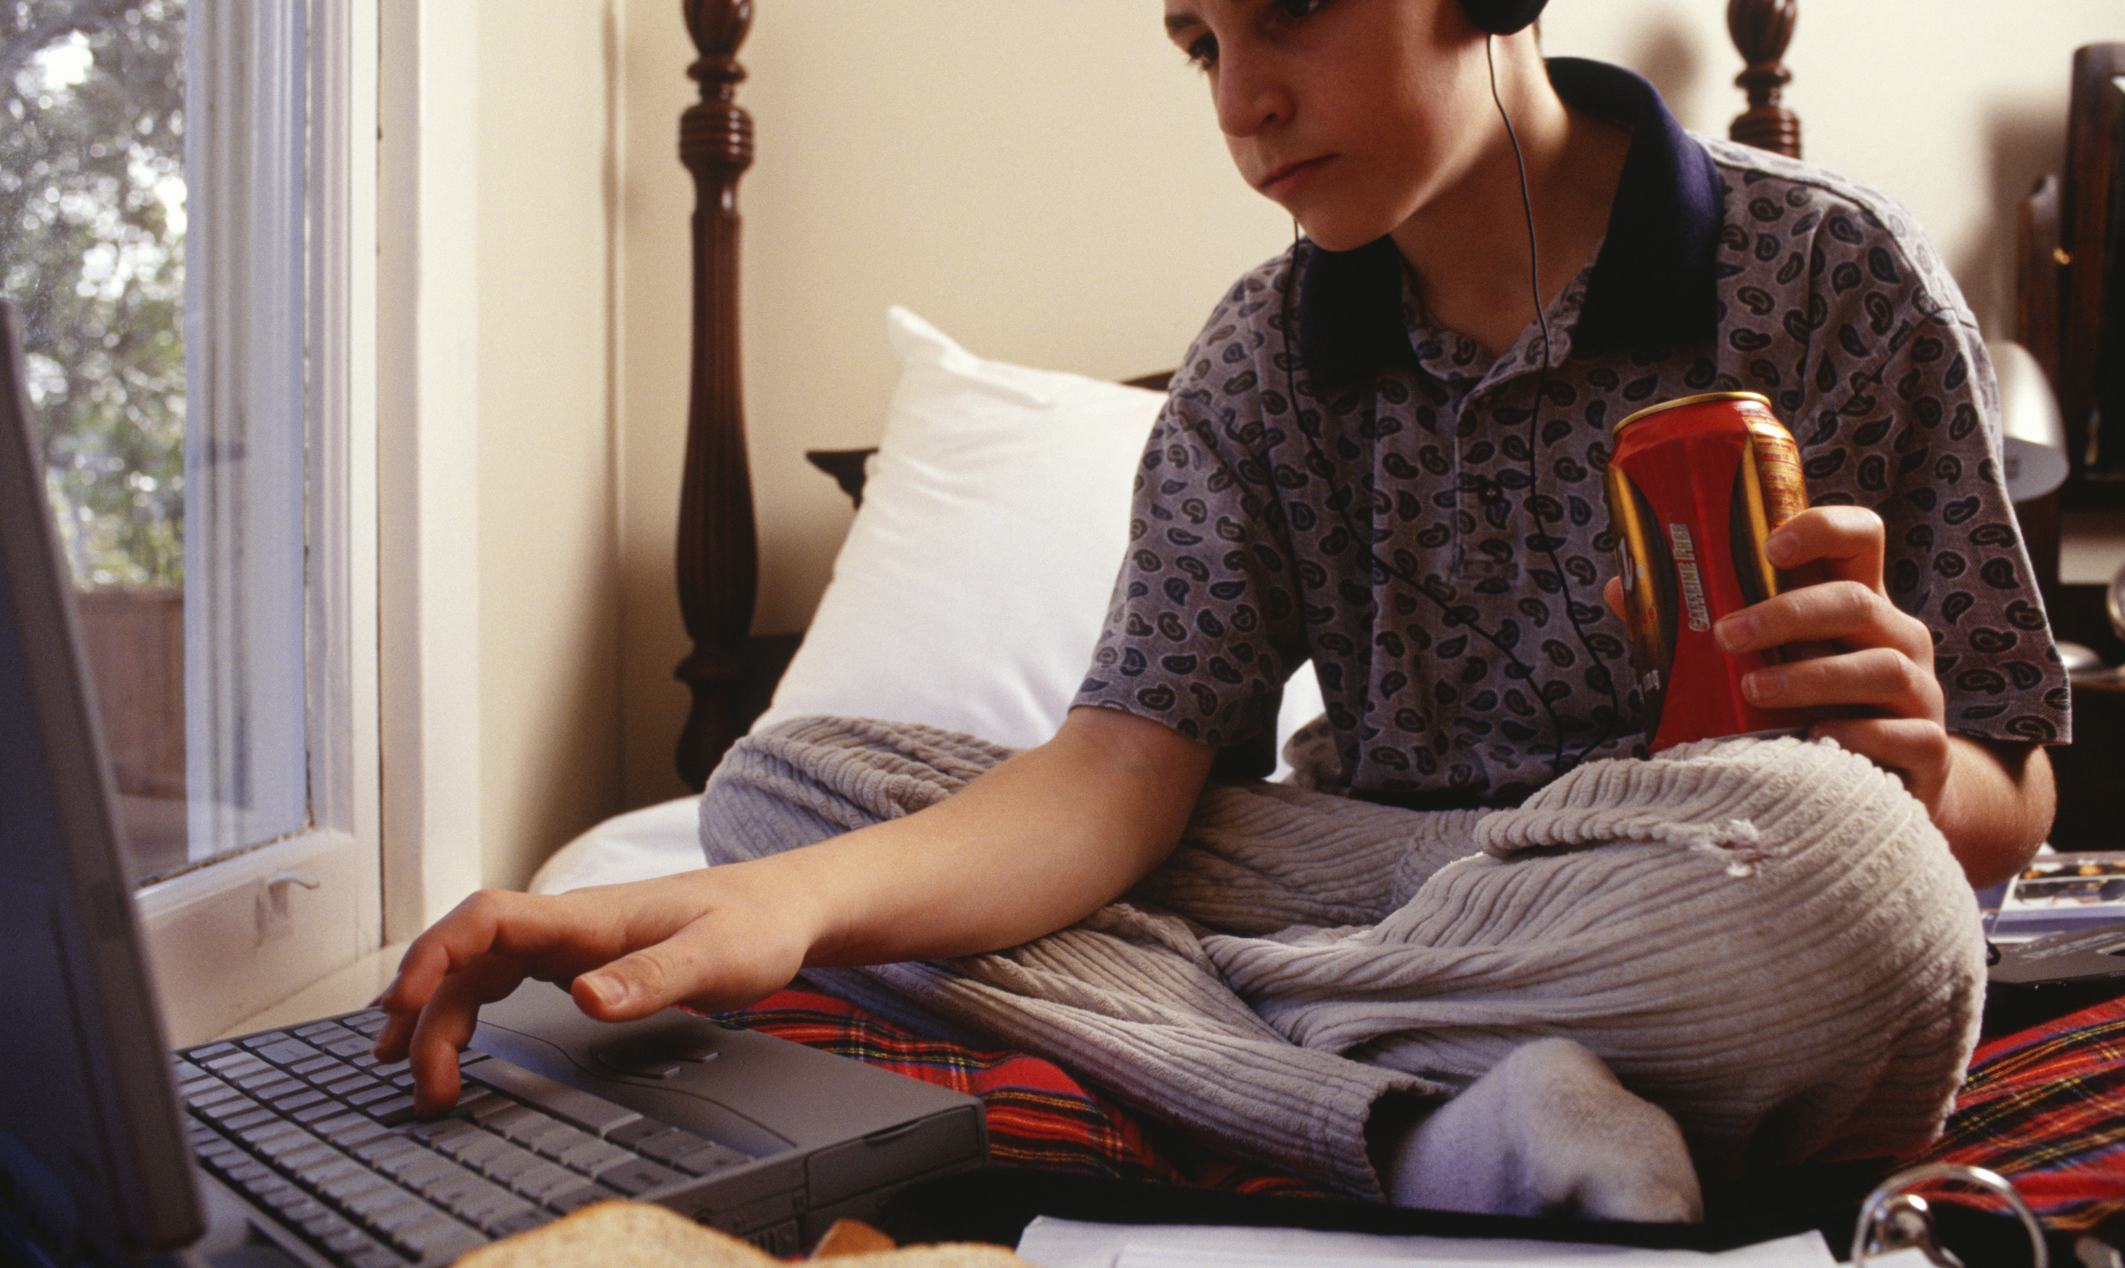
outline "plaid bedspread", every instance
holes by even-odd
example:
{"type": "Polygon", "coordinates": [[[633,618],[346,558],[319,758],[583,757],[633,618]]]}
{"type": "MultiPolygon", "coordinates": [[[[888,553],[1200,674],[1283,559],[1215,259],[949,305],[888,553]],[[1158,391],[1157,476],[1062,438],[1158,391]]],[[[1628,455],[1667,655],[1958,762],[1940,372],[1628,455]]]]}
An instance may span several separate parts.
{"type": "Polygon", "coordinates": [[[1087,1088],[1052,1062],[1013,1051],[924,1038],[832,996],[791,987],[746,1010],[719,1016],[718,1020],[820,1048],[975,1096],[984,1103],[992,1165],[1245,1192],[1325,1197],[1326,1191],[1304,1181],[1218,1157],[1193,1138],[1123,1108],[1087,1088]]]}
{"type": "Polygon", "coordinates": [[[1981,1045],[1942,1138],[1915,1162],[1948,1162],[1987,1168],[2007,1177],[2047,1225],[2078,1233],[2125,1208],[2125,999],[2116,999],[1981,1045]]]}
{"type": "MultiPolygon", "coordinates": [[[[794,987],[719,1020],[819,1047],[977,1096],[985,1103],[993,1165],[1255,1193],[1313,1196],[1324,1192],[1300,1180],[1214,1156],[1203,1144],[1107,1101],[1052,1063],[1011,1051],[926,1039],[825,994],[794,987]]],[[[1912,1162],[1951,1162],[1984,1167],[2008,1177],[2049,1226],[2081,1232],[2125,1208],[2125,998],[1983,1044],[1942,1139],[1912,1162]]]]}

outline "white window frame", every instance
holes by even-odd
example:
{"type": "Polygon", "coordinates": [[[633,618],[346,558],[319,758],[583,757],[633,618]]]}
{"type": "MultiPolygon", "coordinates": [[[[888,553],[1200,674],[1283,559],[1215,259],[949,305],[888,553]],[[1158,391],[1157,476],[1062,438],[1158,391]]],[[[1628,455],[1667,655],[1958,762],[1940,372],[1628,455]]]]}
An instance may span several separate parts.
{"type": "Polygon", "coordinates": [[[481,883],[477,445],[479,7],[454,0],[310,0],[312,138],[311,379],[313,451],[344,467],[340,476],[315,482],[309,517],[311,660],[308,699],[312,831],[140,890],[138,898],[173,1043],[192,1042],[299,1011],[358,1007],[387,973],[399,947],[481,883]]]}
{"type": "Polygon", "coordinates": [[[382,5],[377,207],[378,495],[387,512],[378,519],[381,743],[388,773],[382,795],[384,938],[392,947],[412,938],[481,884],[482,875],[478,447],[480,408],[478,365],[480,6],[457,0],[388,0],[382,5]]]}
{"type": "MultiPolygon", "coordinates": [[[[312,0],[307,18],[309,116],[305,381],[308,485],[304,511],[306,661],[304,722],[310,825],[305,831],[143,888],[136,894],[172,1042],[183,1044],[212,1036],[377,949],[383,929],[378,650],[377,511],[377,118],[379,51],[376,0],[312,0]]],[[[252,99],[243,86],[232,86],[228,108],[252,99]]]]}
{"type": "Polygon", "coordinates": [[[310,666],[322,649],[309,648],[310,629],[324,629],[312,559],[329,564],[341,551],[310,529],[311,510],[339,488],[330,385],[310,381],[311,347],[333,325],[333,310],[314,300],[311,227],[319,208],[310,196],[309,12],[304,0],[241,0],[186,5],[185,308],[184,708],[189,859],[204,860],[302,832],[311,825],[310,666]],[[305,549],[322,539],[321,558],[305,549]]]}

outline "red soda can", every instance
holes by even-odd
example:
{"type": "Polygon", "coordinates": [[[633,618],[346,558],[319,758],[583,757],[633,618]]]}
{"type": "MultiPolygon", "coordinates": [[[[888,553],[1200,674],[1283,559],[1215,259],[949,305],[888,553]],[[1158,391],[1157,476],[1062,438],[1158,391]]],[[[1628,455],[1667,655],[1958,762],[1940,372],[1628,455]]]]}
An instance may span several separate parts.
{"type": "Polygon", "coordinates": [[[1760,394],[1727,392],[1687,397],[1640,410],[1618,423],[1604,481],[1611,518],[1620,542],[1623,588],[1634,665],[1645,706],[1646,736],[1650,752],[1705,738],[1799,731],[1809,719],[1801,710],[1763,710],[1747,702],[1739,686],[1743,674],[1783,657],[1776,652],[1729,655],[1710,632],[1720,617],[1778,594],[1787,583],[1763,551],[1768,534],[1808,505],[1797,444],[1760,394]]]}

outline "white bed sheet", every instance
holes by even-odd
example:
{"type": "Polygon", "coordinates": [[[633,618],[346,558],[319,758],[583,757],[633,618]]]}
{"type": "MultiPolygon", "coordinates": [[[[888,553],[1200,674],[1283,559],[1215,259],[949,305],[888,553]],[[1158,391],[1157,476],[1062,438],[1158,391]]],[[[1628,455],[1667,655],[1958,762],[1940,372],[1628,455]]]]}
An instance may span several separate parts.
{"type": "Polygon", "coordinates": [[[695,869],[705,865],[698,834],[699,795],[680,798],[622,814],[597,825],[556,852],[536,873],[529,886],[530,893],[552,894],[594,885],[646,879],[695,869]]]}

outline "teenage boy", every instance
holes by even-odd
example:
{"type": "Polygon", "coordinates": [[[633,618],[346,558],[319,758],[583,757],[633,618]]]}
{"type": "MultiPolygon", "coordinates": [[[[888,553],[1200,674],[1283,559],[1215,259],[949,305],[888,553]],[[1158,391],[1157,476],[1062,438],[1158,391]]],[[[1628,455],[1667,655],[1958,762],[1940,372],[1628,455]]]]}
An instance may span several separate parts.
{"type": "Polygon", "coordinates": [[[1938,1128],[1973,1042],[1983,960],[1967,888],[2013,874],[2049,827],[2052,785],[2040,744],[2066,737],[2065,690],[1997,471],[1994,390],[1975,326],[1940,263],[1899,208],[1851,181],[1682,132],[1642,80],[1592,63],[1544,63],[1533,36],[1477,0],[1167,0],[1166,31],[1203,73],[1240,174],[1293,214],[1308,239],[1239,282],[1190,351],[1140,469],[1130,555],[1079,703],[1052,742],[1010,757],[963,738],[826,720],[742,742],[703,801],[708,871],[554,898],[477,894],[413,944],[388,995],[381,1054],[411,1053],[426,1108],[448,1103],[477,1008],[531,976],[567,983],[591,1016],[634,1018],[676,1001],[733,1008],[778,989],[802,967],[884,966],[836,983],[872,1006],[992,1027],[1236,1148],[1353,1191],[1427,1204],[1682,1219],[1696,1208],[1695,1166],[1717,1178],[1755,1162],[1911,1148],[1938,1128]],[[1764,393],[1797,433],[1816,504],[1772,537],[1773,562],[1816,580],[1719,625],[1733,652],[1800,644],[1819,654],[1749,676],[1759,702],[1819,711],[1813,742],[1740,740],[1637,760],[1641,706],[1603,583],[1615,568],[1598,486],[1613,423],[1655,400],[1730,388],[1764,393]],[[1312,659],[1327,703],[1305,792],[1255,784],[1283,677],[1312,659]]]}

